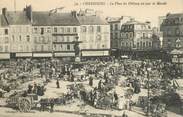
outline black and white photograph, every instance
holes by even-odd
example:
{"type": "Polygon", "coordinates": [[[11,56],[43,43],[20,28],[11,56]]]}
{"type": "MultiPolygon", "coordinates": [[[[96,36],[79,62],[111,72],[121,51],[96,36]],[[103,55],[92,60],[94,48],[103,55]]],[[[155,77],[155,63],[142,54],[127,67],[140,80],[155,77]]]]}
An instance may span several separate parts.
{"type": "Polygon", "coordinates": [[[0,0],[0,117],[183,117],[183,0],[0,0]]]}

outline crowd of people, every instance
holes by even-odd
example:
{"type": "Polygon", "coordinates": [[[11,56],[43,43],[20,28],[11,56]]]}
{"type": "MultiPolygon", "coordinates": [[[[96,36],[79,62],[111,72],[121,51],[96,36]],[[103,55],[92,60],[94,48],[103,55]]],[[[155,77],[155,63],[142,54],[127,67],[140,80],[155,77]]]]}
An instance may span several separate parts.
{"type": "MultiPolygon", "coordinates": [[[[60,60],[43,59],[37,60],[24,60],[22,59],[14,61],[9,61],[2,64],[1,70],[5,70],[0,73],[0,82],[3,84],[7,84],[4,82],[9,82],[12,80],[11,77],[19,78],[21,73],[35,74],[33,75],[37,74],[36,78],[37,77],[44,79],[47,83],[53,79],[56,79],[56,88],[62,88],[62,80],[66,80],[73,83],[80,82],[88,82],[88,86],[89,86],[91,90],[87,90],[87,88],[81,89],[77,89],[79,90],[74,93],[78,96],[70,95],[79,98],[85,102],[97,108],[103,108],[128,109],[130,110],[133,104],[131,100],[134,94],[140,94],[142,89],[147,89],[149,85],[151,89],[167,90],[171,89],[175,89],[179,86],[175,83],[170,82],[180,76],[180,71],[175,68],[175,65],[165,62],[158,60],[145,60],[141,61],[123,60],[116,60],[112,58],[105,60],[97,60],[89,61],[78,63],[71,62],[65,63],[60,60]],[[122,107],[120,103],[121,103],[119,94],[115,90],[115,86],[119,86],[123,89],[127,89],[124,95],[126,99],[126,103],[122,107]],[[97,81],[97,86],[93,83],[97,81]]],[[[34,93],[40,96],[43,96],[45,91],[44,87],[34,83],[35,84],[30,84],[26,87],[28,88],[27,93],[34,93]]],[[[10,86],[5,88],[5,86],[1,85],[2,89],[8,92],[11,90],[10,86]]],[[[51,104],[52,112],[54,104],[51,104]]],[[[155,91],[155,95],[157,96],[155,91]]]]}

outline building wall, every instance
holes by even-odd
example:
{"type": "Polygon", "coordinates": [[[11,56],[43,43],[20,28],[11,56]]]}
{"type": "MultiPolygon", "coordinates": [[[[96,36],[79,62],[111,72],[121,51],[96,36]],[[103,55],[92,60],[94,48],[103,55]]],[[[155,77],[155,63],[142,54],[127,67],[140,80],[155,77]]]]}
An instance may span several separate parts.
{"type": "MultiPolygon", "coordinates": [[[[176,44],[176,40],[178,39],[183,40],[183,25],[177,26],[178,25],[174,25],[172,26],[164,26],[162,27],[163,35],[163,49],[167,50],[168,49],[174,49],[176,44]]],[[[181,41],[181,45],[183,46],[183,41],[181,41]]]]}
{"type": "Polygon", "coordinates": [[[128,21],[132,20],[131,19],[131,17],[129,16],[120,16],[122,17],[114,18],[116,17],[107,18],[107,20],[110,25],[110,29],[111,33],[110,32],[111,42],[111,48],[114,49],[119,49],[121,44],[120,45],[121,41],[121,39],[120,35],[121,37],[120,31],[121,33],[121,26],[128,21]]]}
{"type": "MultiPolygon", "coordinates": [[[[110,25],[81,25],[80,28],[80,34],[79,38],[80,38],[79,40],[83,42],[80,45],[80,49],[83,51],[91,51],[98,50],[102,51],[105,50],[109,51],[110,47],[110,25]]],[[[103,53],[101,53],[101,56],[103,56],[103,53]]],[[[109,53],[106,52],[108,56],[109,53]]],[[[98,56],[97,52],[96,55],[97,56],[98,56]]],[[[94,56],[93,53],[92,55],[94,56]]]]}
{"type": "Polygon", "coordinates": [[[10,40],[11,46],[10,48],[12,53],[22,53],[20,52],[31,53],[32,51],[32,43],[33,45],[32,40],[31,25],[10,25],[10,40]]]}
{"type": "Polygon", "coordinates": [[[52,52],[52,27],[50,26],[32,26],[32,31],[33,45],[34,45],[33,48],[33,52],[44,52],[42,53],[47,52],[52,52]]]}
{"type": "Polygon", "coordinates": [[[121,33],[121,49],[124,50],[139,50],[144,51],[153,49],[152,48],[152,31],[150,27],[148,26],[150,25],[145,24],[141,25],[137,24],[130,24],[126,25],[123,25],[121,33]]]}
{"type": "Polygon", "coordinates": [[[0,27],[0,53],[9,53],[10,51],[10,40],[9,35],[10,31],[9,33],[9,28],[7,27],[0,27]]]}
{"type": "Polygon", "coordinates": [[[79,30],[79,26],[56,26],[58,27],[53,27],[53,51],[74,51],[74,42],[72,41],[76,41],[75,40],[78,35],[79,30]],[[58,29],[55,29],[56,28],[58,29]]]}
{"type": "Polygon", "coordinates": [[[120,30],[121,26],[120,21],[118,22],[110,22],[110,30],[111,44],[111,48],[113,48],[117,49],[119,47],[118,43],[119,45],[120,34],[120,30]]]}
{"type": "Polygon", "coordinates": [[[176,40],[180,39],[181,41],[181,46],[183,46],[183,14],[168,14],[161,25],[160,29],[163,33],[163,49],[166,50],[172,50],[177,47],[175,47],[176,43],[176,40]]]}

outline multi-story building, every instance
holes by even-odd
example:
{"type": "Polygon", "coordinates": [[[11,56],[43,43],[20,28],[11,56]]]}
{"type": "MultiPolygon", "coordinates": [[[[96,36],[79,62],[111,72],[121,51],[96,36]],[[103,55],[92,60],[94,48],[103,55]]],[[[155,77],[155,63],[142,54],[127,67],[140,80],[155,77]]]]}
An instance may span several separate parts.
{"type": "Polygon", "coordinates": [[[9,28],[5,20],[1,14],[0,17],[0,59],[9,59],[10,57],[10,43],[9,32],[9,28]]]}
{"type": "Polygon", "coordinates": [[[160,31],[158,27],[153,27],[152,29],[153,33],[152,37],[153,39],[152,44],[153,48],[151,49],[156,50],[160,50],[162,46],[162,42],[163,38],[162,36],[163,36],[161,31],[160,31]]]}
{"type": "Polygon", "coordinates": [[[81,15],[74,11],[68,13],[58,12],[55,8],[55,11],[32,11],[32,6],[26,6],[23,11],[9,11],[5,8],[3,8],[1,18],[0,36],[2,39],[0,46],[0,52],[6,52],[11,57],[75,57],[76,49],[78,42],[81,42],[80,47],[82,57],[83,56],[108,56],[110,51],[110,27],[108,23],[102,18],[94,13],[90,10],[81,15]]]}
{"type": "Polygon", "coordinates": [[[52,14],[54,15],[52,16],[56,18],[54,22],[56,23],[54,24],[53,29],[52,35],[53,37],[53,48],[54,56],[57,57],[75,57],[75,49],[74,47],[76,39],[80,38],[79,37],[80,27],[79,21],[77,19],[77,15],[75,11],[74,11],[70,13],[64,13],[52,14]],[[59,19],[59,23],[58,21],[57,19],[59,19]]]}
{"type": "Polygon", "coordinates": [[[49,16],[49,12],[32,12],[32,37],[34,42],[33,51],[33,57],[52,57],[52,39],[53,41],[52,36],[52,26],[51,22],[52,23],[49,16]]]}
{"type": "Polygon", "coordinates": [[[167,51],[169,51],[173,50],[176,46],[176,40],[180,40],[181,46],[183,46],[183,13],[172,14],[169,13],[166,15],[166,19],[164,19],[160,29],[163,33],[163,49],[167,51]]]}
{"type": "Polygon", "coordinates": [[[7,11],[7,9],[5,8],[3,8],[2,13],[2,17],[4,21],[5,22],[3,23],[8,25],[8,29],[5,29],[5,35],[9,35],[9,40],[7,36],[6,39],[6,44],[4,44],[4,46],[8,46],[7,44],[9,43],[9,47],[7,47],[8,51],[10,52],[10,56],[13,57],[31,57],[32,55],[32,49],[31,32],[31,24],[29,20],[26,15],[26,12],[24,11],[18,12],[20,11],[13,12],[15,11],[7,11]]]}
{"type": "Polygon", "coordinates": [[[120,36],[121,28],[122,24],[127,23],[125,22],[130,21],[131,17],[129,16],[122,16],[120,17],[108,17],[107,20],[110,25],[110,36],[111,50],[112,48],[111,52],[113,52],[110,54],[115,55],[117,55],[119,52],[120,43],[121,39],[120,37],[121,35],[120,36]]]}
{"type": "Polygon", "coordinates": [[[160,30],[160,27],[163,22],[166,18],[166,16],[159,16],[158,19],[158,27],[160,30]]]}
{"type": "MultiPolygon", "coordinates": [[[[181,40],[180,39],[176,40],[176,41],[175,45],[176,43],[175,49],[174,49],[170,52],[171,56],[171,61],[174,65],[175,63],[175,65],[179,70],[180,68],[180,73],[181,75],[183,72],[183,48],[181,44],[181,40]]],[[[181,77],[183,75],[179,76],[181,77]]]]}
{"type": "Polygon", "coordinates": [[[32,24],[32,35],[34,42],[33,53],[33,57],[53,57],[51,56],[58,57],[73,57],[75,56],[75,52],[74,48],[75,40],[79,35],[79,22],[77,19],[77,15],[75,11],[74,11],[70,13],[56,13],[58,12],[53,13],[48,11],[44,11],[38,12],[33,11],[33,13],[30,9],[30,11],[32,24]]]}
{"type": "Polygon", "coordinates": [[[152,44],[153,40],[152,35],[153,33],[150,24],[150,22],[145,22],[145,23],[137,21],[132,19],[133,20],[129,21],[122,25],[121,30],[121,47],[122,53],[120,54],[125,54],[129,55],[130,54],[135,54],[135,56],[137,52],[142,52],[151,51],[153,47],[152,44]]]}
{"type": "Polygon", "coordinates": [[[109,56],[110,52],[110,25],[106,22],[107,21],[99,16],[95,15],[86,15],[88,16],[78,14],[78,18],[80,25],[80,30],[79,41],[83,42],[80,45],[81,53],[83,57],[86,56],[109,56]]]}

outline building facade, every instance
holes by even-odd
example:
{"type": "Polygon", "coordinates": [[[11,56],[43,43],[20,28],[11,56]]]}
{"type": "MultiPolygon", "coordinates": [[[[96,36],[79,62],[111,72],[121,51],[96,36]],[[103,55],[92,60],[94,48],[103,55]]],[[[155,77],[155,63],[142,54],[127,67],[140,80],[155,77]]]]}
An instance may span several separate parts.
{"type": "Polygon", "coordinates": [[[53,29],[53,34],[52,32],[53,40],[53,48],[54,56],[57,57],[75,57],[75,40],[79,38],[80,30],[80,25],[78,20],[77,19],[77,15],[75,11],[70,12],[72,13],[66,13],[58,14],[60,15],[56,17],[61,20],[57,24],[57,26],[54,26],[53,29]]]}
{"type": "Polygon", "coordinates": [[[165,19],[163,21],[161,25],[160,29],[163,33],[163,48],[164,50],[169,52],[174,49],[175,49],[176,45],[176,40],[180,40],[181,46],[183,46],[183,13],[173,14],[169,14],[171,13],[167,14],[165,19]]]}
{"type": "Polygon", "coordinates": [[[87,16],[83,15],[78,15],[78,19],[80,24],[80,32],[79,41],[81,41],[80,47],[82,56],[84,57],[93,56],[109,56],[110,54],[110,26],[106,21],[106,20],[101,18],[100,16],[94,15],[87,16]]]}
{"type": "Polygon", "coordinates": [[[31,57],[32,55],[32,47],[33,45],[31,37],[32,36],[31,33],[31,25],[10,25],[10,40],[11,38],[10,43],[11,47],[10,47],[12,56],[19,57],[31,57]]]}
{"type": "Polygon", "coordinates": [[[2,21],[3,23],[2,18],[2,16],[0,16],[0,21],[1,19],[0,26],[1,24],[0,31],[0,59],[9,59],[10,57],[10,44],[9,31],[9,27],[5,26],[1,26],[3,25],[2,21]]]}
{"type": "Polygon", "coordinates": [[[121,30],[121,43],[120,47],[121,49],[121,53],[122,55],[126,54],[134,56],[133,54],[135,54],[135,57],[138,52],[147,52],[152,50],[153,48],[153,37],[152,39],[153,32],[150,25],[150,22],[144,22],[146,23],[136,21],[132,19],[133,20],[129,21],[122,25],[121,30]]]}
{"type": "Polygon", "coordinates": [[[171,61],[179,71],[181,75],[179,76],[182,76],[183,70],[183,49],[181,44],[181,40],[179,39],[175,41],[177,42],[175,43],[176,45],[175,49],[174,49],[170,52],[171,56],[171,61]]]}
{"type": "Polygon", "coordinates": [[[82,56],[109,56],[110,52],[110,27],[106,20],[95,14],[98,14],[93,12],[95,11],[90,10],[81,14],[75,11],[67,12],[68,13],[53,11],[32,11],[32,6],[27,6],[21,11],[9,11],[5,8],[3,8],[1,17],[0,34],[1,39],[0,50],[1,53],[5,54],[5,51],[11,57],[33,57],[37,58],[44,57],[75,57],[76,49],[76,45],[80,41],[79,47],[82,56]]]}
{"type": "Polygon", "coordinates": [[[112,53],[110,54],[117,56],[118,56],[119,49],[120,45],[121,37],[120,33],[121,31],[121,26],[128,21],[130,21],[131,17],[129,16],[123,16],[119,17],[108,17],[107,20],[110,25],[110,35],[111,51],[112,53]]]}
{"type": "MultiPolygon", "coordinates": [[[[31,24],[26,16],[26,12],[24,11],[18,11],[14,12],[12,11],[7,11],[6,7],[5,9],[4,7],[2,10],[2,17],[4,28],[7,27],[9,28],[5,29],[5,35],[7,35],[10,37],[6,37],[6,44],[4,44],[8,50],[10,54],[11,57],[31,57],[32,55],[32,49],[31,32],[31,24]],[[9,44],[9,48],[8,46],[9,44]]],[[[5,50],[7,50],[6,48],[5,50]]]]}

